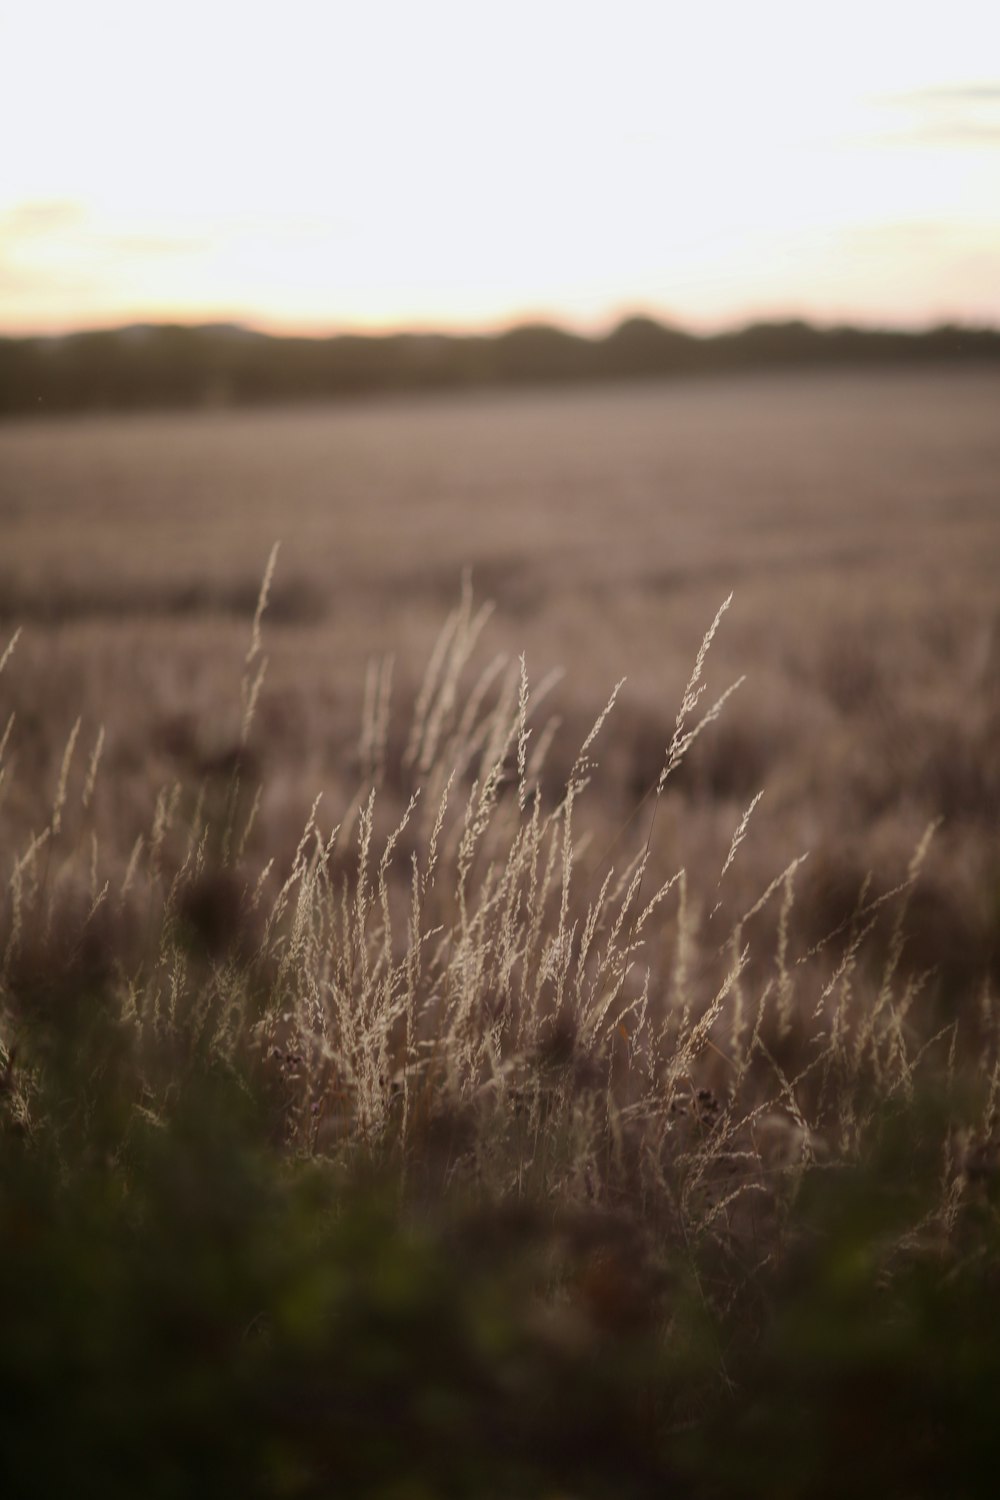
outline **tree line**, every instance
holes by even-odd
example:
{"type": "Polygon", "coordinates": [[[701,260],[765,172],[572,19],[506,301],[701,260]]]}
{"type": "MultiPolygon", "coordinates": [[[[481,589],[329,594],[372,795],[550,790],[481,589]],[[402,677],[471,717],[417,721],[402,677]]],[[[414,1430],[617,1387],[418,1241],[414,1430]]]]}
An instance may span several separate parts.
{"type": "Polygon", "coordinates": [[[1000,361],[1000,330],[947,325],[920,332],[816,326],[800,321],[761,323],[713,335],[698,335],[640,316],[624,321],[604,337],[589,338],[549,325],[523,325],[495,335],[398,334],[373,336],[347,335],[319,338],[270,336],[235,325],[143,325],[56,337],[0,338],[0,415],[255,404],[370,395],[394,392],[557,384],[706,375],[754,370],[1000,361]]]}

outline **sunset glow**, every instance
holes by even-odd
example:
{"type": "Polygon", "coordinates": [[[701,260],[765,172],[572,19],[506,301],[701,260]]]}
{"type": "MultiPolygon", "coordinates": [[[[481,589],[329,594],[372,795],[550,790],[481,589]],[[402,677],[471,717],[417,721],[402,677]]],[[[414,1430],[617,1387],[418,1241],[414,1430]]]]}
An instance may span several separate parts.
{"type": "Polygon", "coordinates": [[[774,315],[914,325],[951,319],[1000,323],[1000,9],[989,0],[959,0],[950,7],[876,0],[820,10],[781,0],[757,4],[506,4],[117,4],[51,0],[1,15],[0,332],[48,332],[137,321],[235,319],[266,329],[311,332],[394,327],[487,328],[531,317],[596,329],[640,307],[697,328],[774,315]]]}

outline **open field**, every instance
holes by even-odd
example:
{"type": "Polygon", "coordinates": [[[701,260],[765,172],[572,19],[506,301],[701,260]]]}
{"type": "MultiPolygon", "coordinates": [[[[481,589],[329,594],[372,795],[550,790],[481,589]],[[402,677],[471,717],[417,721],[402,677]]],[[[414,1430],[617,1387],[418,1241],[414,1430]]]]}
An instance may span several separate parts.
{"type": "Polygon", "coordinates": [[[14,1288],[0,1343],[0,1449],[26,1495],[91,1480],[99,1493],[660,1497],[992,1495],[1000,1456],[992,1417],[1000,1375],[992,1320],[1000,1255],[1000,762],[1000,500],[996,378],[907,372],[245,414],[98,419],[0,426],[1,614],[24,633],[0,668],[0,860],[0,1266],[14,1288]]]}
{"type": "Polygon", "coordinates": [[[274,540],[282,541],[266,626],[270,662],[252,743],[267,788],[259,827],[262,844],[294,843],[315,791],[326,789],[329,819],[357,790],[356,747],[368,661],[395,652],[393,734],[401,734],[431,645],[469,567],[476,598],[498,604],[480,656],[524,651],[533,683],[558,666],[566,676],[549,701],[565,722],[551,754],[557,782],[614,682],[627,675],[591,796],[611,835],[655,779],[694,651],[721,600],[733,590],[734,603],[712,653],[712,686],[747,679],[671,794],[657,837],[666,864],[708,874],[720,867],[735,821],[759,789],[766,793],[726,897],[738,905],[800,853],[811,853],[798,881],[802,915],[812,935],[851,898],[867,871],[893,882],[929,820],[941,818],[924,900],[936,960],[971,976],[997,967],[1000,668],[999,377],[962,371],[778,377],[577,392],[416,400],[323,409],[10,423],[0,428],[0,611],[8,628],[26,627],[4,688],[18,715],[17,766],[4,814],[23,830],[45,822],[69,728],[82,715],[82,747],[105,725],[102,840],[125,857],[161,784],[223,762],[238,737],[241,660],[264,564],[274,540]]]}

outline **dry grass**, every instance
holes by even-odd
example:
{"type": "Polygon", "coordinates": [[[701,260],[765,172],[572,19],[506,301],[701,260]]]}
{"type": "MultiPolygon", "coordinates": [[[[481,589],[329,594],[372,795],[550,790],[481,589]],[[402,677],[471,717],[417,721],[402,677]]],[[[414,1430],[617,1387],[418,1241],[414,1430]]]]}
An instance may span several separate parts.
{"type": "MultiPolygon", "coordinates": [[[[197,777],[164,783],[124,860],[100,841],[103,734],[85,747],[76,721],[59,758],[53,806],[8,860],[3,932],[3,1052],[9,1108],[30,1134],[40,1058],[30,1042],[38,1014],[104,997],[136,1068],[135,1108],[156,1119],[185,1072],[211,1058],[265,1091],[275,1141],[294,1154],[381,1165],[417,1193],[453,1186],[497,1204],[511,1201],[620,1212],[665,1243],[715,1245],[734,1297],[780,1255],[784,1217],[805,1174],[863,1160],[889,1107],[953,1080],[970,1057],[986,1078],[977,1113],[956,1147],[952,1124],[944,1131],[939,1204],[909,1231],[947,1236],[969,1184],[967,1150],[995,1145],[1000,1047],[987,975],[947,969],[949,935],[919,925],[931,826],[886,881],[850,868],[800,907],[805,855],[795,858],[747,902],[724,895],[757,832],[759,794],[726,822],[726,853],[711,881],[676,863],[656,819],[669,816],[671,790],[725,714],[740,682],[706,697],[706,667],[729,600],[709,627],[637,811],[607,841],[607,814],[591,816],[603,742],[614,739],[618,683],[553,792],[550,681],[533,688],[524,662],[482,655],[491,607],[475,607],[468,582],[430,656],[407,734],[393,734],[390,664],[369,672],[355,797],[327,815],[317,797],[292,851],[261,845],[256,826],[266,800],[254,751],[254,722],[267,665],[260,625],[272,579],[273,553],[254,614],[231,742],[197,777]],[[824,910],[831,925],[809,927],[824,910]]],[[[932,899],[922,921],[942,920],[932,899]]]]}
{"type": "Polygon", "coordinates": [[[111,419],[6,427],[0,436],[7,578],[2,612],[28,624],[3,676],[5,714],[14,713],[1,806],[7,853],[10,964],[39,964],[54,931],[86,915],[87,949],[131,999],[143,1029],[187,1006],[206,1035],[248,1038],[298,1058],[288,1129],[303,1150],[342,1138],[401,1142],[442,1112],[467,1121],[524,1181],[523,1131],[572,1146],[538,1172],[561,1193],[653,1190],[675,1112],[707,1089],[723,1112],[708,1155],[744,1152],[755,1111],[776,1109],[799,1130],[790,1095],[824,1107],[802,1140],[842,1134],[838,1048],[874,996],[877,1017],[855,1060],[907,1087],[908,1049],[958,1020],[971,1046],[1000,961],[996,813],[1000,670],[993,560],[996,554],[994,376],[915,373],[404,404],[330,412],[111,419]],[[654,796],[702,629],[731,583],[738,600],[705,665],[710,697],[746,671],[750,677],[654,796]],[[414,670],[465,561],[502,606],[490,627],[464,603],[423,688],[414,670]],[[285,544],[270,590],[266,677],[255,618],[261,563],[277,529],[285,544]],[[596,682],[609,689],[624,665],[632,674],[596,744],[584,753],[596,682]],[[908,864],[930,822],[941,823],[911,891],[908,864]],[[885,891],[907,904],[907,941],[899,947],[885,891]],[[846,973],[826,993],[842,947],[862,933],[846,973]],[[252,623],[255,636],[242,695],[234,689],[252,623]],[[535,674],[556,662],[568,669],[559,687],[535,674]],[[750,807],[754,818],[732,861],[730,846],[750,807]]]}
{"type": "MultiPolygon", "coordinates": [[[[413,1455],[384,1459],[382,1434],[357,1446],[353,1411],[371,1394],[417,1443],[440,1431],[427,1473],[461,1459],[475,1476],[441,1492],[482,1493],[483,1455],[547,1393],[524,1440],[547,1475],[523,1492],[660,1494],[682,1466],[696,1493],[748,1493],[747,1462],[789,1493],[825,1495],[864,1379],[885,1398],[852,1471],[856,1493],[911,1494],[959,1466],[968,1493],[995,1468],[988,1421],[996,1354],[980,1334],[983,1289],[995,1288],[1000,1071],[996,733],[1000,720],[990,379],[962,377],[751,386],[343,413],[10,427],[0,434],[11,584],[2,612],[27,624],[0,670],[0,1140],[12,1175],[3,1249],[27,1290],[5,1377],[22,1383],[42,1325],[70,1351],[102,1349],[94,1407],[78,1423],[94,1474],[119,1474],[120,1405],[141,1381],[134,1442],[144,1461],[202,1385],[204,1327],[223,1345],[206,1449],[195,1425],[190,1472],[249,1473],[250,1492],[325,1494],[350,1442],[357,1494],[381,1466],[410,1483],[413,1455]],[[259,1102],[270,1140],[265,1162],[211,1110],[194,1126],[184,1110],[206,1073],[259,1102]],[[198,1282],[192,1351],[164,1336],[155,1371],[133,1349],[135,1314],[162,1294],[184,1324],[198,1282]],[[414,1407],[443,1320],[450,1328],[440,1412],[414,1407]],[[492,618],[468,585],[437,635],[463,550],[502,605],[492,618]],[[214,1235],[246,1231],[239,1276],[219,1281],[214,1235]],[[402,1209],[376,1218],[348,1187],[376,1175],[402,1209]],[[788,1403],[799,1403],[828,1446],[788,1436],[788,1403]],[[269,1416],[247,1420],[229,1402],[249,1379],[269,1416]],[[292,455],[295,478],[282,525],[273,502],[292,455]],[[261,594],[259,572],[277,530],[286,542],[261,594]],[[49,1316],[50,1284],[83,1287],[49,1316]],[[318,1275],[316,1243],[333,1224],[329,1267],[318,1275]],[[738,598],[707,634],[732,572],[738,598]],[[916,1399],[925,1437],[907,1457],[916,1399]]],[[[31,1475],[58,1379],[42,1361],[31,1423],[8,1434],[31,1475]]]]}
{"type": "MultiPolygon", "coordinates": [[[[270,604],[267,671],[251,749],[266,790],[252,847],[290,856],[315,791],[339,807],[356,792],[359,723],[369,662],[396,654],[390,741],[404,735],[418,689],[417,673],[469,564],[478,596],[498,601],[491,648],[514,659],[524,650],[533,679],[564,667],[546,790],[557,796],[602,693],[628,673],[590,804],[596,843],[611,838],[652,782],[703,627],[726,592],[736,591],[732,620],[712,653],[713,688],[746,673],[749,681],[668,789],[654,850],[665,874],[683,861],[699,890],[713,882],[742,809],[764,788],[756,829],[721,891],[729,921],[795,856],[810,852],[796,891],[801,922],[812,938],[831,927],[869,868],[891,883],[929,820],[945,820],[928,858],[925,922],[939,936],[932,945],[956,979],[998,973],[996,732],[1000,718],[1000,647],[995,582],[998,450],[994,375],[958,372],[758,379],[604,392],[455,399],[303,412],[109,418],[4,426],[0,433],[0,507],[4,528],[0,614],[26,632],[6,675],[5,704],[18,715],[3,828],[17,846],[46,819],[67,735],[81,716],[81,753],[107,728],[96,816],[104,857],[125,862],[162,783],[221,777],[239,742],[240,708],[234,689],[265,558],[276,535],[284,544],[270,604]]],[[[381,802],[401,816],[407,788],[385,785],[381,802]]]]}

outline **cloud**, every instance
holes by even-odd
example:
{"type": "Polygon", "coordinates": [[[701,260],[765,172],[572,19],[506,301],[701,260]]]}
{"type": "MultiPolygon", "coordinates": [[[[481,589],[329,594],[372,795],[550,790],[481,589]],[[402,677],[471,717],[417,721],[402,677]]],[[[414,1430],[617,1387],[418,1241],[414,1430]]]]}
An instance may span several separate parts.
{"type": "Polygon", "coordinates": [[[119,233],[97,224],[82,204],[68,200],[43,200],[18,203],[0,214],[0,246],[7,255],[16,255],[20,250],[34,256],[46,243],[55,244],[72,240],[79,250],[90,256],[119,255],[154,258],[201,253],[211,246],[208,235],[179,232],[139,232],[119,233]]]}
{"type": "Polygon", "coordinates": [[[877,104],[897,117],[904,116],[903,122],[877,135],[880,142],[926,146],[984,147],[1000,144],[1000,83],[991,81],[970,83],[953,83],[922,87],[880,98],[877,104]]]}
{"type": "Polygon", "coordinates": [[[936,247],[946,243],[954,233],[949,225],[938,220],[910,220],[899,222],[882,222],[849,226],[845,233],[846,238],[860,246],[873,245],[885,246],[897,253],[901,250],[916,248],[936,247]]]}
{"type": "Polygon", "coordinates": [[[27,263],[18,259],[0,239],[0,314],[16,311],[19,304],[56,299],[72,298],[78,301],[85,301],[101,288],[101,278],[88,268],[63,264],[53,266],[27,263]]]}
{"type": "Polygon", "coordinates": [[[973,104],[1000,104],[1000,83],[977,83],[934,86],[915,89],[891,96],[888,102],[916,105],[925,104],[973,104]]]}
{"type": "Polygon", "coordinates": [[[44,200],[19,203],[0,214],[0,239],[8,244],[41,239],[79,229],[86,222],[87,214],[83,204],[70,200],[44,200]]]}
{"type": "Polygon", "coordinates": [[[100,236],[100,243],[114,253],[130,257],[146,257],[157,258],[201,253],[210,248],[212,242],[206,236],[138,234],[100,236]]]}
{"type": "MultiPolygon", "coordinates": [[[[77,309],[110,306],[123,288],[156,286],[167,279],[166,266],[195,260],[212,246],[205,234],[151,228],[123,233],[123,225],[101,223],[79,202],[61,199],[22,201],[0,212],[0,327],[44,326],[78,321],[77,309]]],[[[138,302],[149,300],[149,292],[138,294],[138,302]]]]}
{"type": "Polygon", "coordinates": [[[880,136],[879,140],[884,142],[930,146],[991,146],[1000,143],[1000,123],[966,121],[917,124],[895,132],[888,132],[880,136]]]}

